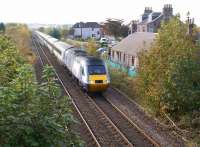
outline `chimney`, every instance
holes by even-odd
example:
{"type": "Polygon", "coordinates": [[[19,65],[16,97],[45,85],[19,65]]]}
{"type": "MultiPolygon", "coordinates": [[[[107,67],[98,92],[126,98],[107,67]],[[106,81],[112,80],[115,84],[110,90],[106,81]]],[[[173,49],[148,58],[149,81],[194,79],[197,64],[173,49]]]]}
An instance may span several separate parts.
{"type": "Polygon", "coordinates": [[[163,18],[165,22],[168,22],[173,15],[173,9],[171,4],[165,4],[163,10],[163,18]]]}
{"type": "Polygon", "coordinates": [[[153,12],[152,9],[152,7],[145,7],[144,13],[145,13],[149,14],[153,12]]]}

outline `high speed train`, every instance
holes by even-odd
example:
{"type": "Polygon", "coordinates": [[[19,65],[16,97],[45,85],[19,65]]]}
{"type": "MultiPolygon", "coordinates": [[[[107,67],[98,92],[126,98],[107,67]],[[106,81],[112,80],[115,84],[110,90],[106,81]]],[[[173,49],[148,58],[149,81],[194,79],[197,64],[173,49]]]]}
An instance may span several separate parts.
{"type": "Polygon", "coordinates": [[[43,33],[38,31],[35,31],[35,35],[40,43],[41,44],[47,47],[52,54],[54,54],[60,64],[65,66],[76,80],[81,88],[82,88],[88,92],[100,92],[105,91],[108,87],[110,83],[110,79],[107,67],[104,61],[101,59],[91,56],[89,56],[85,50],[77,48],[77,47],[70,45],[43,33]]]}

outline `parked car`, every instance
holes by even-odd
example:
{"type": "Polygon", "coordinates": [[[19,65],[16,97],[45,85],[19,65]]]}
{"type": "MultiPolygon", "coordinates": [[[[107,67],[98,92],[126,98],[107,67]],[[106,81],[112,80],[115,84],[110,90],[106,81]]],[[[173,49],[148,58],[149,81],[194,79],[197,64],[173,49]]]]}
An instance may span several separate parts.
{"type": "Polygon", "coordinates": [[[112,40],[108,46],[112,48],[113,46],[117,45],[118,41],[114,40],[112,40]]]}
{"type": "Polygon", "coordinates": [[[108,43],[108,39],[103,37],[100,39],[100,42],[101,44],[108,43]]]}
{"type": "Polygon", "coordinates": [[[98,49],[97,48],[96,52],[101,53],[105,52],[106,50],[107,52],[107,48],[102,47],[98,49]]]}

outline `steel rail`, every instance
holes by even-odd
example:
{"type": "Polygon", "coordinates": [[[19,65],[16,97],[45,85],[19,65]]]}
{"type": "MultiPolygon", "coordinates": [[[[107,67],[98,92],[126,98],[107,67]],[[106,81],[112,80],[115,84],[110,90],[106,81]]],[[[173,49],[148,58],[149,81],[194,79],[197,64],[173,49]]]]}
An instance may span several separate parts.
{"type": "Polygon", "coordinates": [[[112,106],[115,110],[119,112],[129,123],[133,126],[142,134],[153,144],[157,147],[162,147],[158,144],[160,143],[158,143],[147,134],[146,134],[144,130],[142,129],[135,123],[124,113],[114,104],[109,100],[108,99],[104,97],[112,106]]]}
{"type": "MultiPolygon", "coordinates": [[[[64,90],[70,99],[75,109],[79,115],[85,125],[88,130],[94,141],[97,146],[97,147],[101,147],[101,146],[97,140],[94,134],[87,123],[80,111],[73,100],[73,99],[68,91],[64,85],[62,81],[54,68],[53,68],[54,72],[63,88],[64,88],[64,90]]],[[[44,63],[41,56],[39,52],[36,44],[34,40],[34,39],[32,39],[35,47],[36,49],[36,51],[39,57],[42,64],[44,65],[44,63]]],[[[44,52],[40,44],[38,42],[38,47],[41,49],[47,60],[48,64],[52,66],[53,67],[53,66],[48,58],[44,52]]],[[[36,39],[38,38],[34,38],[36,39]]]]}

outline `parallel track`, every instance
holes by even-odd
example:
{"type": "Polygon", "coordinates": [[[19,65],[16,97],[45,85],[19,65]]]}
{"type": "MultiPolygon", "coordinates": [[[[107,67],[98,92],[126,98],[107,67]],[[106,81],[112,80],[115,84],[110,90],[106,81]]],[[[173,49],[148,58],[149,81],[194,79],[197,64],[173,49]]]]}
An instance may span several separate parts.
{"type": "MultiPolygon", "coordinates": [[[[90,144],[95,146],[97,147],[101,147],[101,146],[94,135],[89,126],[84,118],[76,105],[73,100],[71,96],[65,87],[63,83],[55,70],[54,71],[56,75],[59,80],[59,81],[68,97],[70,98],[73,105],[76,111],[84,124],[89,134],[90,137],[91,135],[91,139],[89,140],[91,140],[90,144]]],[[[40,61],[43,67],[45,64],[46,64],[44,60],[44,58],[43,60],[38,50],[37,45],[34,39],[32,39],[32,41],[34,45],[36,50],[35,51],[37,52],[37,56],[38,56],[40,61]]]]}
{"type": "Polygon", "coordinates": [[[74,83],[69,84],[69,79],[63,78],[65,77],[65,73],[58,68],[60,67],[55,66],[55,62],[53,63],[48,59],[48,55],[45,53],[49,54],[49,52],[48,51],[44,51],[42,47],[38,42],[33,39],[37,52],[38,55],[40,59],[43,64],[46,63],[50,65],[55,68],[55,73],[68,96],[70,97],[75,108],[78,113],[83,121],[93,139],[94,145],[97,146],[116,146],[114,147],[121,146],[133,146],[129,141],[114,124],[105,114],[94,102],[94,101],[90,99],[87,95],[83,93],[80,89],[74,87],[78,87],[72,84],[74,83]],[[44,61],[44,57],[45,59],[47,61],[44,61]],[[85,119],[83,118],[87,118],[87,120],[85,119]]]}
{"type": "Polygon", "coordinates": [[[158,143],[154,140],[148,135],[135,123],[124,113],[114,104],[108,99],[102,95],[98,95],[94,94],[96,95],[91,95],[91,97],[94,101],[106,114],[116,125],[128,139],[134,146],[136,146],[141,147],[139,146],[146,147],[151,147],[153,146],[160,147],[159,143],[158,143]]]}
{"type": "Polygon", "coordinates": [[[128,96],[117,89],[111,87],[110,86],[104,94],[103,92],[103,97],[118,111],[134,126],[138,128],[139,132],[145,136],[151,142],[157,146],[173,146],[180,147],[185,146],[184,143],[181,138],[180,138],[175,135],[167,128],[161,124],[158,120],[154,120],[152,117],[145,113],[144,109],[140,106],[133,100],[127,97],[128,96]]]}

